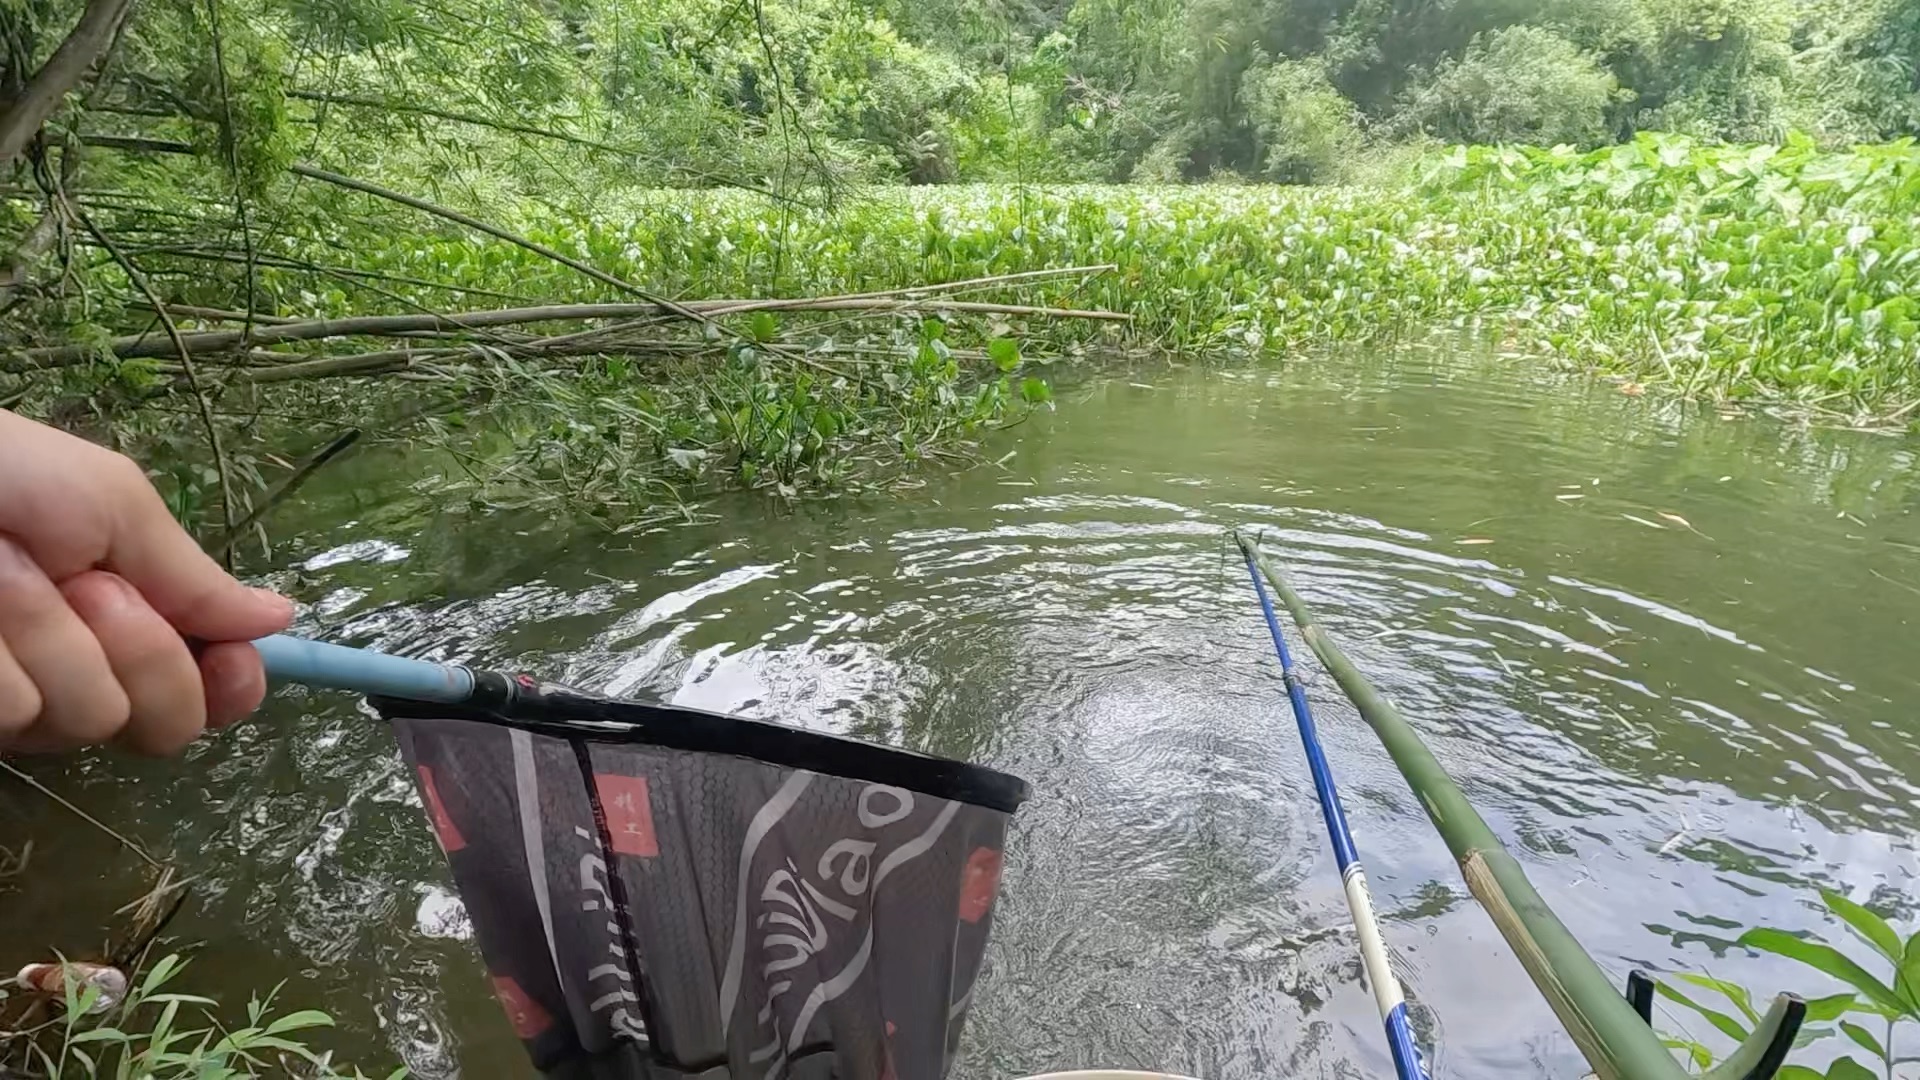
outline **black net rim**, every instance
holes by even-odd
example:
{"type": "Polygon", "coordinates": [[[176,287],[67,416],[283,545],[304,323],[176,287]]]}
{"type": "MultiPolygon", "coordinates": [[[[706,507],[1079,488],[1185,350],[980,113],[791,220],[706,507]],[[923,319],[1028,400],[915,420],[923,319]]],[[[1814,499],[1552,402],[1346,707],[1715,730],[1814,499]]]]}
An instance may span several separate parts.
{"type": "Polygon", "coordinates": [[[689,707],[613,700],[527,679],[476,672],[475,700],[457,705],[376,696],[368,699],[384,718],[457,719],[496,724],[569,739],[604,743],[653,745],[671,749],[748,758],[777,766],[805,770],[905,788],[918,793],[1011,814],[1031,795],[1026,781],[991,768],[848,737],[689,707]]]}

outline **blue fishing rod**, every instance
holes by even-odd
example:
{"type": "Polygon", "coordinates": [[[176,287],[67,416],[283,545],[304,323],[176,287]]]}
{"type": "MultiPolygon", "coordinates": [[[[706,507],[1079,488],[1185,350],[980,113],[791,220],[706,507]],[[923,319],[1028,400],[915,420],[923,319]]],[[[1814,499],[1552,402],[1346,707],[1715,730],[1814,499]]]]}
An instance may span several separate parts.
{"type": "Polygon", "coordinates": [[[1236,536],[1278,656],[1287,693],[1297,725],[1344,888],[1345,897],[1355,923],[1363,966],[1383,1022],[1398,1080],[1427,1080],[1426,1070],[1411,1031],[1401,987],[1391,969],[1386,949],[1373,908],[1364,873],[1302,684],[1248,542],[1236,536]]]}

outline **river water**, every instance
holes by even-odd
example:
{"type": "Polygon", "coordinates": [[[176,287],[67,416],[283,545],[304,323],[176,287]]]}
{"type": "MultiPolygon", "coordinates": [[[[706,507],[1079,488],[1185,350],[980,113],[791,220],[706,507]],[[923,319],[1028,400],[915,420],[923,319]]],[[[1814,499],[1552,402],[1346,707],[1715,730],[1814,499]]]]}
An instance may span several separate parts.
{"type": "MultiPolygon", "coordinates": [[[[751,494],[709,503],[717,522],[621,536],[524,515],[428,515],[410,487],[427,465],[395,452],[370,452],[323,476],[283,518],[273,583],[307,603],[301,631],[382,649],[532,670],[592,689],[759,715],[979,761],[1029,778],[1036,794],[1014,825],[987,980],[975,1003],[961,1075],[988,1079],[1093,1065],[1164,1069],[1213,1078],[1386,1075],[1390,1069],[1269,642],[1227,529],[1262,528],[1331,632],[1408,714],[1571,928],[1609,970],[1707,971],[1765,992],[1829,993],[1817,976],[1730,945],[1744,925],[1840,932],[1817,912],[1816,883],[1909,909],[1917,863],[1914,618],[1920,617],[1920,531],[1912,440],[1721,417],[1446,340],[1250,371],[1152,366],[1062,393],[1058,409],[993,437],[994,467],[927,475],[915,492],[792,507],[751,494]]],[[[422,1076],[520,1076],[523,1060],[482,977],[438,852],[385,729],[347,696],[288,689],[254,723],[165,764],[92,759],[34,763],[34,773],[196,876],[195,898],[169,933],[199,946],[184,985],[236,999],[285,979],[284,1004],[329,1009],[342,1026],[320,1041],[374,1071],[404,1060],[422,1076]]],[[[1322,675],[1308,687],[1423,1041],[1438,1077],[1577,1077],[1585,1071],[1369,732],[1322,675]]],[[[110,910],[138,891],[136,865],[32,793],[0,781],[0,806],[35,842],[30,872],[0,884],[7,963],[93,947],[110,910]]],[[[1714,1041],[1699,1018],[1666,1013],[1663,1025],[1714,1041]]]]}

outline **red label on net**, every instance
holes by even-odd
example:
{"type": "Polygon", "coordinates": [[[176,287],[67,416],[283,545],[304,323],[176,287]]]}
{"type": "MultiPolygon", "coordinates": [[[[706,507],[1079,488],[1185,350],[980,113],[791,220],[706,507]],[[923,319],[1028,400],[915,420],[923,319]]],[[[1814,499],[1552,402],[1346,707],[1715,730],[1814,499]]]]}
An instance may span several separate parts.
{"type": "Polygon", "coordinates": [[[968,860],[963,873],[958,911],[959,918],[968,923],[976,923],[988,913],[996,896],[1003,862],[1002,853],[998,850],[982,847],[974,850],[968,860]]]}
{"type": "Polygon", "coordinates": [[[649,857],[658,855],[659,851],[651,813],[647,778],[595,773],[594,781],[605,816],[612,850],[617,854],[649,857]]]}
{"type": "Polygon", "coordinates": [[[437,790],[433,773],[430,767],[423,764],[418,767],[423,797],[429,817],[443,851],[450,854],[465,847],[467,843],[445,808],[437,790]]]}
{"type": "Polygon", "coordinates": [[[528,995],[513,978],[505,976],[494,976],[492,980],[496,996],[504,1010],[516,1035],[523,1040],[534,1038],[552,1026],[553,1020],[542,1007],[528,995]]]}

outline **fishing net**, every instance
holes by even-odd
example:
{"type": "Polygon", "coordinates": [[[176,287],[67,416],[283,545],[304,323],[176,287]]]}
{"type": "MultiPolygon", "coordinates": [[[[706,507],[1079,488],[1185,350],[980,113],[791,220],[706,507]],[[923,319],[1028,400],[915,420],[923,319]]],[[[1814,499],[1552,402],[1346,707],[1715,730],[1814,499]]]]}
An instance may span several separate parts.
{"type": "Polygon", "coordinates": [[[457,706],[374,698],[391,723],[468,910],[494,992],[537,1068],[548,1077],[939,1080],[951,1065],[991,928],[1007,823],[1027,791],[1021,780],[983,768],[775,724],[680,708],[604,700],[528,679],[481,675],[476,703],[457,706]]]}

